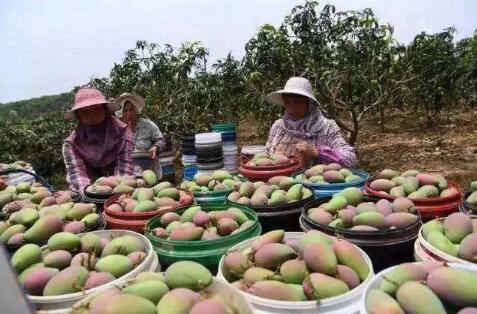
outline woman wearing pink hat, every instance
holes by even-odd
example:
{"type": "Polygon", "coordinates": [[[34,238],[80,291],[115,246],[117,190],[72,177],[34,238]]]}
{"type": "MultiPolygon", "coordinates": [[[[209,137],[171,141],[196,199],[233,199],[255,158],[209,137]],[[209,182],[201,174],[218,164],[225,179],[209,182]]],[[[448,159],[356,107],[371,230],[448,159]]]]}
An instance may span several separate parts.
{"type": "Polygon", "coordinates": [[[75,95],[75,100],[71,110],[67,113],[67,117],[77,119],[78,123],[76,127],[65,140],[63,146],[63,155],[66,168],[66,178],[71,190],[76,191],[83,194],[84,188],[90,185],[93,178],[111,175],[133,175],[132,152],[134,148],[134,140],[131,132],[124,123],[114,117],[110,114],[117,109],[117,105],[109,102],[100,91],[92,87],[81,87],[75,95]]]}
{"type": "Polygon", "coordinates": [[[324,117],[318,106],[318,102],[313,95],[311,83],[307,79],[299,77],[292,77],[287,82],[284,89],[268,94],[267,99],[269,103],[280,105],[285,109],[284,117],[276,121],[272,126],[266,146],[270,153],[281,152],[287,155],[291,155],[298,153],[304,160],[307,167],[314,163],[338,163],[345,167],[354,167],[356,163],[356,158],[353,147],[349,145],[343,137],[335,121],[324,117]]]}

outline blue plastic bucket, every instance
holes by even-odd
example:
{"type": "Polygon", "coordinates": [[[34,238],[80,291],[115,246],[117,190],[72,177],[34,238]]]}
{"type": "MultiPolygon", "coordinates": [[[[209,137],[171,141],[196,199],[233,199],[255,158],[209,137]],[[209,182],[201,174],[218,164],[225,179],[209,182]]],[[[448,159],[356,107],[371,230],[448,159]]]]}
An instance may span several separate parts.
{"type": "MultiPolygon", "coordinates": [[[[325,198],[337,193],[346,188],[351,187],[357,187],[364,191],[365,184],[369,177],[370,177],[369,173],[362,170],[356,169],[349,170],[355,175],[360,176],[362,179],[358,181],[347,183],[320,184],[318,183],[304,183],[297,179],[297,181],[313,189],[315,193],[317,199],[325,198]]],[[[304,173],[304,170],[293,175],[294,178],[299,175],[304,173]]]]}

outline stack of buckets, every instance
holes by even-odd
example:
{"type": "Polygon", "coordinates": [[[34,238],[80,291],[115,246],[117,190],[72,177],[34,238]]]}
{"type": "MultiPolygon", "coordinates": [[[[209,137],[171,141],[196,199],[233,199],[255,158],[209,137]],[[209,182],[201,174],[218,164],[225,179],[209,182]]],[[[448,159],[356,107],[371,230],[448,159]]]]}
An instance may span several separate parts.
{"type": "Polygon", "coordinates": [[[163,180],[170,182],[174,184],[175,180],[174,157],[174,153],[172,147],[172,143],[168,140],[166,140],[166,144],[164,152],[162,152],[158,155],[158,159],[162,172],[163,180]]]}
{"type": "Polygon", "coordinates": [[[197,159],[197,163],[198,173],[206,175],[212,175],[214,171],[219,170],[224,168],[224,160],[222,148],[222,139],[220,133],[201,133],[195,135],[195,148],[197,159]]]}
{"type": "Polygon", "coordinates": [[[220,133],[222,140],[223,144],[222,145],[224,161],[224,169],[234,174],[237,173],[237,165],[238,149],[236,143],[237,138],[236,125],[232,123],[228,123],[224,124],[214,124],[212,127],[213,132],[220,133]]]}
{"type": "Polygon", "coordinates": [[[181,139],[181,151],[182,155],[183,175],[184,180],[191,181],[198,170],[197,167],[197,159],[195,147],[195,135],[193,134],[191,135],[184,135],[181,139]]]}

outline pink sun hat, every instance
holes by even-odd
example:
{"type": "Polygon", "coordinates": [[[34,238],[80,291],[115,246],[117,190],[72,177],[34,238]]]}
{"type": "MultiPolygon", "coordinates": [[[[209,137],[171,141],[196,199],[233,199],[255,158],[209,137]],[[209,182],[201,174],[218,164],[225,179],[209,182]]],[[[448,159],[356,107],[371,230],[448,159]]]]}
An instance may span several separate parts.
{"type": "Polygon", "coordinates": [[[66,117],[70,119],[74,117],[74,111],[84,108],[96,105],[107,104],[109,109],[112,113],[118,109],[118,105],[106,99],[106,97],[98,89],[89,86],[85,86],[80,88],[76,93],[74,102],[70,110],[66,113],[66,117]]]}

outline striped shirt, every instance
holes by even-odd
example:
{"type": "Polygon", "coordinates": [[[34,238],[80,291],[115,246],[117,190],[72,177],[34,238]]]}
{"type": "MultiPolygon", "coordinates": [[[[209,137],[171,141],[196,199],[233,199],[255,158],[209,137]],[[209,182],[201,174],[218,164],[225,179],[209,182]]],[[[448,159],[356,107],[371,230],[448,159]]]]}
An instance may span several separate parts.
{"type": "Polygon", "coordinates": [[[132,160],[132,154],[134,147],[134,140],[130,137],[126,137],[124,147],[118,154],[116,162],[109,167],[101,168],[95,168],[88,166],[86,161],[76,152],[72,145],[66,142],[63,143],[62,151],[65,165],[66,167],[66,180],[69,185],[70,189],[79,193],[83,194],[86,187],[91,184],[92,178],[95,176],[122,175],[134,175],[134,168],[132,160]]]}

